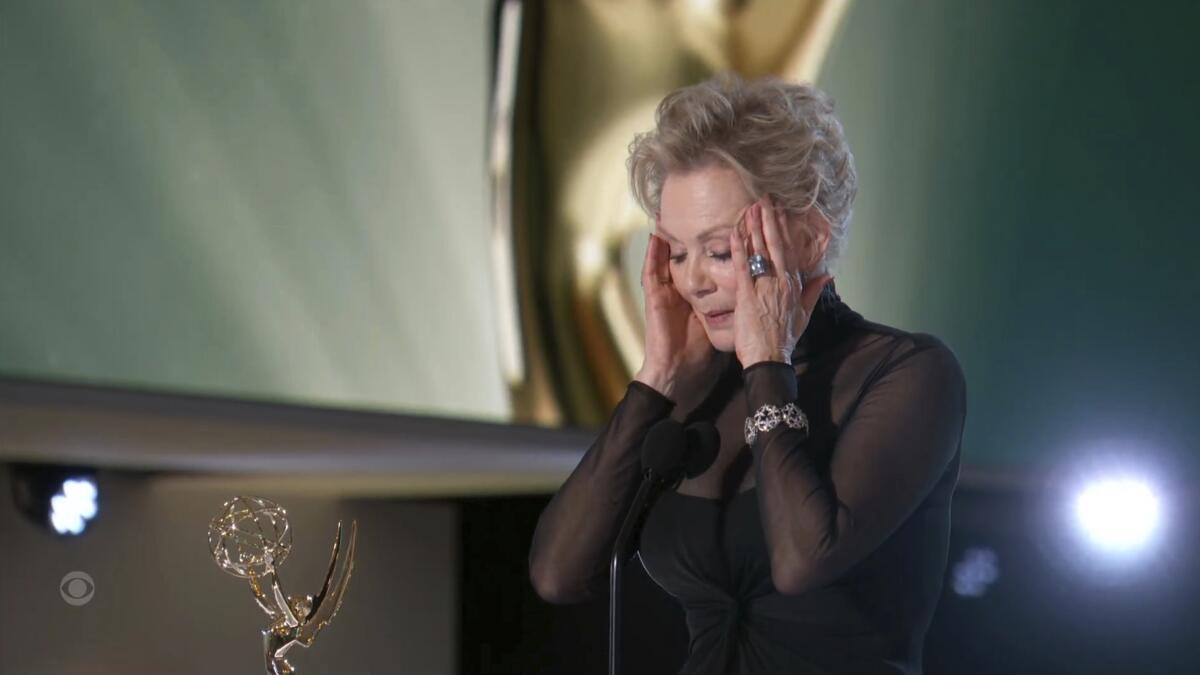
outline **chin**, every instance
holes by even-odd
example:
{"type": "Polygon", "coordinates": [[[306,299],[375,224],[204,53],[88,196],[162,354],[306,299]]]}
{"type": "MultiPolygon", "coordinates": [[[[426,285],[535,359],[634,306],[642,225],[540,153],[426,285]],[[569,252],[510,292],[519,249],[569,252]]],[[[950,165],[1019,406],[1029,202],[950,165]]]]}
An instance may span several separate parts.
{"type": "Polygon", "coordinates": [[[709,340],[715,350],[721,352],[733,352],[735,349],[733,332],[730,330],[720,330],[718,331],[706,331],[709,340]]]}

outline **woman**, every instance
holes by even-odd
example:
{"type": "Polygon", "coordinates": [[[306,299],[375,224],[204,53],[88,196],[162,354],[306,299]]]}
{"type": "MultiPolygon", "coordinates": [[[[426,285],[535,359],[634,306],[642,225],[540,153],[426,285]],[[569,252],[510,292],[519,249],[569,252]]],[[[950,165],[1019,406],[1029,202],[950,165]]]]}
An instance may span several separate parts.
{"type": "Polygon", "coordinates": [[[607,426],[539,519],[530,556],[531,579],[540,596],[551,602],[574,602],[604,589],[606,564],[617,531],[640,479],[640,444],[649,427],[664,417],[714,421],[722,435],[718,458],[709,470],[661,496],[646,517],[639,553],[649,574],[683,605],[691,638],[684,673],[920,673],[923,640],[937,600],[946,563],[950,499],[956,481],[965,408],[965,382],[953,353],[935,338],[867,322],[839,299],[828,271],[843,249],[857,181],[851,154],[827,96],[809,85],[721,78],[676,91],[659,104],[656,129],[634,139],[629,165],[635,196],[655,221],[642,272],[646,316],[645,361],[607,426]]]}

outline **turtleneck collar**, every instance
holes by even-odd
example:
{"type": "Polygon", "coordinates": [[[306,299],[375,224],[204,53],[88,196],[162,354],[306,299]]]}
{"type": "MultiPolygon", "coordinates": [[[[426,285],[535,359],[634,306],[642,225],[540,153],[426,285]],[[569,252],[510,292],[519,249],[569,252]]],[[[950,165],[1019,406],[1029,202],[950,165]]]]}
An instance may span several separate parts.
{"type": "Polygon", "coordinates": [[[850,329],[863,321],[863,317],[843,302],[836,291],[834,282],[830,281],[824,288],[807,327],[797,343],[792,355],[792,363],[796,363],[809,361],[841,340],[850,329]]]}
{"type": "MultiPolygon", "coordinates": [[[[832,281],[823,290],[807,328],[800,338],[792,355],[792,363],[796,364],[810,361],[843,339],[850,329],[864,321],[862,316],[847,306],[839,297],[832,281]]],[[[725,392],[736,390],[742,380],[743,367],[738,361],[733,351],[724,354],[727,364],[721,376],[715,381],[702,403],[687,415],[687,421],[714,418],[725,403],[725,392]]]]}

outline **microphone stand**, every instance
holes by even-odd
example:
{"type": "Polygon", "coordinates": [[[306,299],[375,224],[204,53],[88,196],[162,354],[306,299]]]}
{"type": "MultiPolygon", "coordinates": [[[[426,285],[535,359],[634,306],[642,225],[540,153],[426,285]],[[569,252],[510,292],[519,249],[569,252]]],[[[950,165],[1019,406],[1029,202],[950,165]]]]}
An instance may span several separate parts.
{"type": "Polygon", "coordinates": [[[661,487],[662,481],[653,471],[648,469],[636,494],[616,539],[610,563],[609,631],[608,654],[608,675],[617,675],[619,671],[620,641],[620,627],[619,622],[621,594],[621,578],[624,565],[632,556],[636,549],[636,534],[646,513],[650,499],[656,488],[661,487]]]}
{"type": "Polygon", "coordinates": [[[698,423],[685,428],[678,422],[668,418],[659,422],[648,431],[642,449],[643,478],[615,540],[610,564],[609,665],[608,675],[618,675],[619,669],[621,636],[619,622],[622,594],[621,577],[624,565],[637,550],[638,535],[656,491],[668,486],[674,486],[685,476],[699,475],[711,465],[719,448],[719,435],[712,424],[698,423]]]}

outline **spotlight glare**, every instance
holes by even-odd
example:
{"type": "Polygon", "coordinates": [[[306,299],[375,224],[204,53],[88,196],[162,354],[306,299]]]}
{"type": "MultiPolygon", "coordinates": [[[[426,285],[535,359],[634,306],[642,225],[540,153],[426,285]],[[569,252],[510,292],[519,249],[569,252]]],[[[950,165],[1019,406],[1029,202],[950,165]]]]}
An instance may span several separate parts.
{"type": "Polygon", "coordinates": [[[52,512],[50,517],[52,525],[58,534],[68,534],[77,535],[82,533],[85,525],[83,517],[77,513],[69,511],[60,510],[56,510],[52,512]]]}
{"type": "Polygon", "coordinates": [[[1088,486],[1075,499],[1075,514],[1082,529],[1096,546],[1110,552],[1126,552],[1138,549],[1148,542],[1157,529],[1159,522],[1160,509],[1158,497],[1144,481],[1126,478],[1101,480],[1088,486]]]}
{"type": "Polygon", "coordinates": [[[38,527],[60,535],[82,535],[99,515],[99,487],[94,469],[88,467],[19,463],[10,464],[12,480],[12,496],[16,509],[38,527]]]}
{"type": "Polygon", "coordinates": [[[86,522],[96,516],[98,491],[94,482],[85,478],[68,478],[62,482],[60,491],[50,498],[50,519],[52,527],[59,533],[77,535],[82,533],[86,526],[86,522]]]}
{"type": "Polygon", "coordinates": [[[978,598],[984,596],[988,589],[999,577],[999,559],[997,554],[993,549],[986,547],[973,547],[965,550],[963,559],[954,566],[952,587],[955,593],[963,597],[978,598]]]}
{"type": "Polygon", "coordinates": [[[98,492],[94,483],[88,479],[68,479],[63,482],[63,492],[67,497],[83,501],[93,501],[97,498],[98,492]]]}

